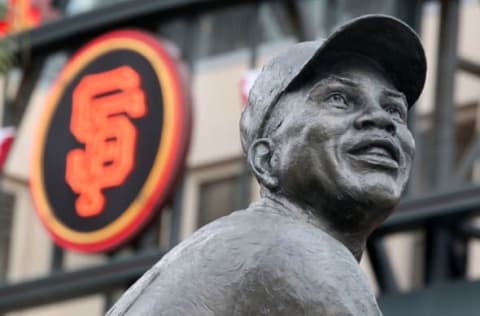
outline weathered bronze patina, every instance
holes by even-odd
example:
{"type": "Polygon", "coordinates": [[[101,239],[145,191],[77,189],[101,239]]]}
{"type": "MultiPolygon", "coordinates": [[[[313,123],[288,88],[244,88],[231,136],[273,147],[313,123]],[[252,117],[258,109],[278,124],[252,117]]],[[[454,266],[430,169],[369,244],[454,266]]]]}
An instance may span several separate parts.
{"type": "Polygon", "coordinates": [[[324,41],[299,43],[270,61],[264,68],[253,88],[241,120],[242,145],[250,166],[260,185],[262,198],[244,210],[235,212],[204,227],[171,251],[124,294],[108,315],[153,315],[157,316],[200,315],[321,315],[330,316],[353,315],[381,315],[371,287],[358,265],[368,236],[393,211],[399,200],[409,176],[415,149],[414,141],[406,123],[408,110],[418,98],[424,84],[426,65],[423,49],[415,33],[407,26],[394,18],[383,16],[365,16],[352,21],[340,28],[324,41]]]}

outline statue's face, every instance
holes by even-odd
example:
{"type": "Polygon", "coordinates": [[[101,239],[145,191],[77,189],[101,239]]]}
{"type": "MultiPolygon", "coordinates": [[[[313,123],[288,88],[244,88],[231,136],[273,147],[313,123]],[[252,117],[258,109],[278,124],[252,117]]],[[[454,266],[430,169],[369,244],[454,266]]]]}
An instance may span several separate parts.
{"type": "MultiPolygon", "coordinates": [[[[308,203],[316,209],[325,208],[325,202],[331,208],[332,202],[348,208],[348,203],[355,207],[361,206],[367,212],[383,212],[364,219],[383,221],[386,210],[391,210],[398,202],[408,179],[414,154],[414,141],[406,123],[408,106],[404,97],[379,70],[365,62],[361,63],[353,61],[335,66],[316,80],[297,91],[287,93],[280,101],[279,110],[284,120],[274,133],[277,149],[272,159],[279,167],[280,190],[285,194],[308,203]]],[[[363,220],[356,214],[334,214],[341,217],[348,216],[356,220],[363,220]]]]}

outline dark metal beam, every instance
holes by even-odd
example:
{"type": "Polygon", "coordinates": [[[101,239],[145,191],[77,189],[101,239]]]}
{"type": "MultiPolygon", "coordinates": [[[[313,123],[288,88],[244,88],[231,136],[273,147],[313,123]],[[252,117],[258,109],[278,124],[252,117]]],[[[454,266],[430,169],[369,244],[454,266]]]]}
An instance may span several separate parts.
{"type": "Polygon", "coordinates": [[[473,223],[469,220],[455,227],[455,232],[460,234],[466,238],[471,238],[480,239],[480,226],[477,224],[473,223]]]}
{"type": "Polygon", "coordinates": [[[138,251],[142,252],[147,251],[151,251],[158,248],[159,239],[159,235],[161,224],[161,211],[157,211],[157,213],[150,221],[142,230],[142,233],[138,237],[136,246],[138,251]]]}
{"type": "Polygon", "coordinates": [[[454,87],[455,75],[457,67],[457,52],[459,21],[459,0],[441,0],[441,11],[440,30],[438,38],[438,51],[437,74],[436,78],[434,119],[433,130],[435,131],[434,140],[434,146],[433,150],[435,159],[432,160],[433,165],[432,176],[432,186],[438,189],[443,189],[449,185],[452,172],[455,150],[454,119],[455,115],[454,102],[454,87]]]}
{"type": "Polygon", "coordinates": [[[173,201],[171,208],[171,220],[170,229],[169,244],[171,248],[178,244],[181,240],[181,225],[183,205],[184,181],[182,177],[178,183],[177,188],[174,194],[173,201]]]}
{"type": "Polygon", "coordinates": [[[377,235],[383,235],[396,232],[408,230],[413,230],[419,228],[423,228],[430,223],[443,221],[444,222],[453,223],[451,219],[457,219],[480,212],[480,186],[473,186],[467,188],[459,189],[446,193],[432,193],[420,198],[411,199],[402,201],[395,214],[390,217],[381,227],[373,233],[377,235]]]}
{"type": "MultiPolygon", "coordinates": [[[[421,27],[421,21],[423,0],[408,0],[406,1],[395,1],[394,5],[395,16],[401,19],[418,32],[421,27]]],[[[422,159],[423,153],[421,144],[418,144],[417,133],[417,116],[416,111],[410,111],[408,117],[407,123],[410,130],[417,142],[417,148],[415,156],[413,168],[414,172],[419,170],[422,159]]],[[[412,193],[418,191],[419,180],[414,174],[411,178],[403,195],[407,196],[412,193]]]]}
{"type": "Polygon", "coordinates": [[[137,279],[148,269],[162,257],[165,251],[157,251],[138,255],[132,258],[115,261],[101,266],[70,272],[64,272],[53,274],[46,278],[3,286],[0,287],[0,312],[2,313],[13,310],[17,310],[41,305],[92,294],[99,293],[110,290],[126,285],[137,279]]]}
{"type": "Polygon", "coordinates": [[[15,95],[15,99],[11,102],[6,102],[5,106],[2,125],[4,126],[9,125],[18,126],[21,118],[30,100],[31,96],[41,74],[45,60],[45,58],[40,58],[33,62],[29,62],[22,67],[24,67],[20,83],[15,95]]]}
{"type": "Polygon", "coordinates": [[[285,2],[285,9],[287,13],[289,18],[289,22],[290,22],[295,35],[296,35],[298,41],[304,41],[308,40],[311,35],[308,28],[305,24],[302,17],[302,13],[298,3],[295,1],[289,0],[285,2]]]}
{"type": "Polygon", "coordinates": [[[51,257],[50,270],[52,273],[57,272],[62,270],[64,261],[64,249],[55,244],[52,244],[52,252],[51,257]]]}
{"type": "Polygon", "coordinates": [[[406,315],[411,316],[440,315],[471,316],[477,316],[480,309],[480,282],[451,282],[444,284],[434,286],[430,288],[409,292],[408,294],[394,295],[381,295],[378,300],[381,310],[385,316],[402,316],[406,315]]]}
{"type": "Polygon", "coordinates": [[[394,5],[395,7],[394,12],[395,16],[401,19],[414,29],[418,31],[420,30],[421,19],[422,17],[422,12],[423,0],[406,0],[402,1],[395,1],[394,5]]]}
{"type": "MultiPolygon", "coordinates": [[[[433,143],[432,154],[431,185],[434,190],[445,191],[451,189],[455,155],[455,119],[454,86],[457,67],[457,53],[459,26],[459,0],[441,0],[440,31],[438,35],[438,53],[436,82],[434,102],[435,106],[433,116],[433,143]]],[[[451,264],[449,249],[454,243],[453,237],[448,229],[438,223],[433,226],[427,224],[425,234],[426,246],[424,252],[424,273],[427,284],[431,282],[442,282],[450,276],[451,264]]]]}
{"type": "Polygon", "coordinates": [[[398,283],[395,276],[382,239],[376,238],[370,238],[367,243],[367,249],[370,261],[375,274],[378,286],[381,292],[386,294],[389,293],[398,293],[399,291],[398,283]]]}
{"type": "Polygon", "coordinates": [[[477,133],[469,146],[463,155],[457,168],[456,168],[453,181],[454,181],[454,184],[458,185],[465,182],[469,172],[471,172],[474,163],[477,159],[479,155],[480,151],[480,135],[477,133]]]}
{"type": "Polygon", "coordinates": [[[459,58],[458,61],[458,68],[461,70],[477,76],[480,76],[480,63],[475,62],[465,58],[459,58]]]}
{"type": "Polygon", "coordinates": [[[437,225],[428,229],[429,234],[426,234],[425,241],[425,249],[424,280],[426,284],[445,282],[449,276],[449,246],[451,246],[452,238],[450,231],[447,228],[437,225]]]}
{"type": "MultiPolygon", "coordinates": [[[[224,8],[247,3],[266,2],[271,0],[170,0],[155,1],[148,0],[138,0],[117,3],[84,13],[60,19],[29,31],[17,34],[9,38],[14,43],[28,43],[32,56],[49,54],[57,50],[70,46],[72,42],[79,43],[101,33],[115,28],[151,25],[155,26],[159,21],[172,19],[181,16],[224,8]]],[[[22,50],[21,45],[14,45],[12,49],[14,54],[19,54],[22,50]]]]}

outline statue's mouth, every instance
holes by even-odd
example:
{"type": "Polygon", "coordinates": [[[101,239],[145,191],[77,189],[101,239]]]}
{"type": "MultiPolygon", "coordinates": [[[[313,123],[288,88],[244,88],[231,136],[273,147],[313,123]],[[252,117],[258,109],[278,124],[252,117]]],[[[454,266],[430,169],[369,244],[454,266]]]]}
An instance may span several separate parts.
{"type": "Polygon", "coordinates": [[[396,145],[391,141],[387,139],[383,138],[374,138],[370,139],[363,140],[356,144],[349,150],[348,149],[348,154],[352,156],[356,159],[368,164],[395,170],[399,168],[400,151],[396,145]]]}

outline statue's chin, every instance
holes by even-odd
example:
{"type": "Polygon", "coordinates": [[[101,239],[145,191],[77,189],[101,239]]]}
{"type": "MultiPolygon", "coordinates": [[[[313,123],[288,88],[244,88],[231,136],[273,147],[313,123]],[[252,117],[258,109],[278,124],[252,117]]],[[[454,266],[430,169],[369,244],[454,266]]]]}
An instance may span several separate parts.
{"type": "Polygon", "coordinates": [[[358,176],[356,180],[354,175],[345,181],[345,192],[348,192],[357,203],[362,204],[368,204],[375,209],[392,209],[399,203],[404,187],[403,181],[399,181],[390,175],[379,173],[374,174],[363,174],[358,176]]]}
{"type": "Polygon", "coordinates": [[[396,207],[400,200],[401,194],[401,190],[396,190],[390,187],[377,186],[369,190],[365,190],[362,195],[362,199],[371,204],[373,208],[378,209],[391,209],[396,207]]]}
{"type": "Polygon", "coordinates": [[[400,200],[402,190],[392,186],[379,183],[369,183],[371,184],[355,187],[349,187],[349,189],[344,191],[344,195],[331,196],[332,200],[327,204],[334,205],[333,209],[328,210],[330,219],[335,221],[337,227],[347,231],[355,228],[366,231],[370,231],[378,226],[394,211],[400,200]]]}

